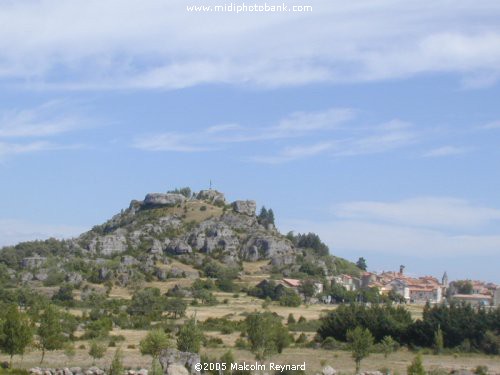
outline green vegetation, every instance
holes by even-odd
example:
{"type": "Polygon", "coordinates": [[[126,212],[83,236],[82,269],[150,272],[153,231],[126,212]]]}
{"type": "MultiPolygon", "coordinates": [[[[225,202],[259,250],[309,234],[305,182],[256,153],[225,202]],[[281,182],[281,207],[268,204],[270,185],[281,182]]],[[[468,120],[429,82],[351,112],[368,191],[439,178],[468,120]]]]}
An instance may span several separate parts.
{"type": "Polygon", "coordinates": [[[246,324],[246,333],[250,346],[250,350],[254,353],[256,360],[263,361],[271,356],[272,354],[279,353],[290,344],[291,339],[287,328],[283,326],[279,317],[269,312],[265,312],[263,313],[253,313],[247,316],[245,320],[246,324]]]}
{"type": "Polygon", "coordinates": [[[201,331],[196,322],[194,318],[190,318],[182,326],[179,332],[177,340],[177,349],[181,351],[199,353],[202,339],[202,335],[201,331]]]}
{"type": "Polygon", "coordinates": [[[371,351],[374,342],[374,338],[368,329],[359,326],[354,329],[347,331],[346,336],[347,340],[349,344],[349,349],[351,350],[352,356],[355,361],[356,365],[356,373],[359,373],[360,369],[361,361],[369,355],[371,351]]]}
{"type": "Polygon", "coordinates": [[[10,305],[0,320],[0,349],[10,356],[10,367],[12,367],[12,360],[14,355],[23,355],[28,345],[32,342],[33,336],[33,325],[27,314],[19,311],[16,305],[10,305]]]}

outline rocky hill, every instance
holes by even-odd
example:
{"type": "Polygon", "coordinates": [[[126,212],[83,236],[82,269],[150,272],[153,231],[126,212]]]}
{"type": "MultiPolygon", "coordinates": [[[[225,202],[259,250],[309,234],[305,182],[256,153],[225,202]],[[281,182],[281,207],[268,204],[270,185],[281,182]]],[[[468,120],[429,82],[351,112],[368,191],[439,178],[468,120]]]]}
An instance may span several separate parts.
{"type": "MultiPolygon", "coordinates": [[[[176,192],[147,194],[143,201],[133,200],[127,208],[103,224],[98,226],[74,239],[62,240],[32,241],[0,249],[0,273],[18,283],[41,282],[48,286],[66,283],[77,285],[85,281],[96,283],[110,281],[126,286],[138,279],[145,279],[149,281],[183,277],[197,277],[201,274],[207,274],[206,268],[208,264],[239,271],[243,261],[251,262],[268,259],[267,271],[290,276],[324,276],[341,272],[355,273],[359,271],[353,264],[326,254],[317,247],[290,234],[284,236],[278,232],[272,222],[267,221],[256,215],[256,202],[249,200],[239,200],[228,204],[223,193],[213,190],[204,190],[194,195],[186,188],[176,192]],[[181,263],[191,265],[190,271],[177,266],[181,263]]],[[[319,240],[312,236],[322,247],[328,249],[319,240]]]]}

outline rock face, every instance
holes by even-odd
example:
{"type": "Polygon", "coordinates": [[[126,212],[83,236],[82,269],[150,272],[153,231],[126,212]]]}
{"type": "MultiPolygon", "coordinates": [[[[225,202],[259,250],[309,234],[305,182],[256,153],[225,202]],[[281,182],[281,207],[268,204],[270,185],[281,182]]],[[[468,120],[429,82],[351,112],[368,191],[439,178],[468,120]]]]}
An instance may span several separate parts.
{"type": "Polygon", "coordinates": [[[37,256],[23,258],[21,262],[21,267],[27,269],[31,269],[40,267],[44,265],[46,261],[46,259],[47,258],[36,255],[37,256]]]}
{"type": "Polygon", "coordinates": [[[178,255],[192,253],[192,249],[190,245],[183,241],[178,239],[174,239],[176,240],[171,241],[165,250],[169,253],[174,255],[178,255]]]}
{"type": "Polygon", "coordinates": [[[232,203],[233,210],[238,213],[250,216],[255,216],[256,212],[256,202],[252,200],[239,200],[232,203]]]}
{"type": "Polygon", "coordinates": [[[128,248],[126,236],[126,230],[122,229],[117,229],[113,234],[97,237],[92,240],[88,246],[88,250],[92,253],[99,253],[104,256],[108,256],[125,252],[128,248]]]}
{"type": "Polygon", "coordinates": [[[224,205],[227,203],[226,202],[224,194],[215,190],[201,190],[197,195],[197,199],[207,201],[213,204],[218,205],[224,205]]]}
{"type": "Polygon", "coordinates": [[[271,236],[255,236],[250,238],[242,251],[242,256],[244,260],[255,261],[262,259],[281,259],[286,264],[293,261],[294,252],[291,244],[288,240],[271,236]]]}
{"type": "Polygon", "coordinates": [[[196,371],[195,365],[201,361],[199,355],[195,353],[186,352],[182,352],[174,349],[166,349],[161,352],[159,359],[161,365],[164,370],[164,373],[168,375],[200,375],[200,371],[196,371]]]}
{"type": "Polygon", "coordinates": [[[143,205],[148,206],[174,206],[178,204],[182,203],[186,201],[186,197],[181,194],[169,193],[151,193],[147,194],[144,200],[143,205]]]}

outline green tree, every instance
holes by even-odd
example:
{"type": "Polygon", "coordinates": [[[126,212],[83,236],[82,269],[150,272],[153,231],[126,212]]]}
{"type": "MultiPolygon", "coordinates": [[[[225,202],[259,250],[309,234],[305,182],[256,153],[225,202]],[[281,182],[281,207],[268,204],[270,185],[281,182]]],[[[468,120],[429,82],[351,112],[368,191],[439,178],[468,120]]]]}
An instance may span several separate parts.
{"type": "Polygon", "coordinates": [[[66,339],[63,333],[63,328],[61,324],[61,317],[57,309],[53,305],[48,305],[40,316],[39,319],[39,325],[37,330],[39,346],[42,352],[42,356],[40,361],[40,365],[43,362],[46,351],[58,350],[63,348],[66,339]]]}
{"type": "Polygon", "coordinates": [[[106,347],[105,343],[95,340],[94,340],[90,343],[89,354],[93,359],[93,365],[95,365],[96,361],[96,359],[100,359],[104,357],[107,348],[106,347]]]}
{"type": "Polygon", "coordinates": [[[202,333],[197,324],[194,318],[189,318],[181,328],[177,339],[177,346],[178,350],[182,351],[187,352],[199,353],[202,337],[202,333]]]}
{"type": "Polygon", "coordinates": [[[315,295],[316,289],[313,280],[306,280],[302,281],[299,287],[299,292],[303,294],[305,297],[307,302],[307,300],[308,300],[315,295]]]}
{"type": "Polygon", "coordinates": [[[165,307],[165,303],[166,301],[164,296],[162,296],[160,290],[157,288],[146,288],[136,292],[133,296],[130,304],[127,311],[130,315],[141,316],[145,317],[150,320],[159,320],[165,307]]]}
{"type": "Polygon", "coordinates": [[[109,375],[123,375],[124,370],[123,361],[123,357],[122,352],[120,348],[117,348],[113,357],[109,370],[109,375]]]}
{"type": "Polygon", "coordinates": [[[177,298],[171,298],[167,300],[165,308],[166,308],[166,311],[170,314],[176,319],[179,317],[184,317],[187,306],[187,303],[181,298],[175,297],[177,298]]]}
{"type": "Polygon", "coordinates": [[[420,355],[420,352],[414,359],[411,364],[407,367],[407,374],[410,375],[426,375],[426,372],[423,366],[421,353],[420,355]]]}
{"type": "Polygon", "coordinates": [[[356,263],[356,266],[360,269],[364,271],[368,270],[367,269],[367,265],[366,261],[364,257],[360,257],[356,263]]]}
{"type": "Polygon", "coordinates": [[[347,339],[349,343],[349,347],[356,364],[356,373],[359,373],[362,359],[368,357],[371,351],[373,345],[374,339],[372,335],[369,330],[359,326],[354,329],[347,331],[347,339]]]}
{"type": "Polygon", "coordinates": [[[444,346],[444,340],[443,333],[440,326],[438,326],[438,328],[434,335],[434,353],[438,355],[442,353],[444,346]]]}
{"type": "Polygon", "coordinates": [[[250,346],[251,351],[253,352],[257,360],[262,361],[276,353],[281,353],[283,349],[289,345],[290,341],[290,337],[288,333],[288,329],[282,325],[280,318],[274,314],[269,312],[259,313],[255,312],[247,316],[245,321],[246,325],[246,333],[250,346]]]}
{"type": "Polygon", "coordinates": [[[10,367],[12,367],[12,360],[14,355],[23,355],[27,347],[31,342],[33,338],[33,325],[26,313],[19,312],[17,305],[9,305],[4,316],[4,320],[0,328],[0,349],[10,356],[10,367]]]}
{"type": "Polygon", "coordinates": [[[384,354],[385,359],[386,358],[392,353],[393,353],[396,347],[397,343],[391,336],[385,336],[380,343],[384,354]]]}
{"type": "Polygon", "coordinates": [[[161,352],[164,349],[172,347],[172,343],[170,338],[164,331],[159,329],[156,329],[149,332],[144,339],[140,341],[140,348],[141,354],[146,355],[151,355],[153,360],[152,363],[152,368],[154,368],[154,362],[158,359],[161,352]]]}

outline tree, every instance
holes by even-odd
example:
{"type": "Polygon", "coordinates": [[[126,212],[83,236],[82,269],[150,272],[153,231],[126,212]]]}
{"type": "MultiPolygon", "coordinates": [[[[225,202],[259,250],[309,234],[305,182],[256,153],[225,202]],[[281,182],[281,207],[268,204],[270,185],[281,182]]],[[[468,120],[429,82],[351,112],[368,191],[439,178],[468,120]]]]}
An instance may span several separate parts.
{"type": "Polygon", "coordinates": [[[177,342],[177,347],[179,351],[198,353],[200,349],[202,337],[202,333],[196,323],[195,318],[190,318],[184,324],[179,331],[177,342]]]}
{"type": "Polygon", "coordinates": [[[302,293],[305,297],[306,301],[308,300],[315,295],[316,289],[313,280],[303,280],[298,289],[300,293],[302,293]]]}
{"type": "Polygon", "coordinates": [[[30,344],[33,338],[33,325],[26,313],[19,312],[17,305],[9,305],[4,316],[4,320],[0,328],[0,349],[10,356],[10,367],[12,367],[12,361],[14,354],[23,355],[27,346],[30,344]]]}
{"type": "Polygon", "coordinates": [[[390,354],[394,352],[395,349],[397,344],[395,340],[390,336],[385,336],[380,343],[384,354],[384,358],[387,358],[390,354]]]}
{"type": "Polygon", "coordinates": [[[175,320],[179,317],[184,317],[187,306],[187,303],[181,298],[176,297],[178,298],[172,298],[167,300],[166,305],[165,307],[167,312],[173,316],[175,320]]]}
{"type": "Polygon", "coordinates": [[[109,371],[109,375],[123,375],[124,370],[123,363],[123,357],[122,352],[120,348],[117,348],[113,357],[113,359],[111,363],[109,371]]]}
{"type": "Polygon", "coordinates": [[[438,325],[438,328],[434,335],[434,353],[438,355],[442,353],[444,345],[444,340],[443,333],[441,329],[440,325],[438,325]]]}
{"type": "Polygon", "coordinates": [[[452,283],[452,289],[455,288],[458,294],[472,294],[473,290],[473,285],[471,281],[469,280],[457,280],[452,283]]]}
{"type": "Polygon", "coordinates": [[[270,224],[274,225],[275,223],[275,219],[273,210],[271,209],[267,210],[264,205],[257,217],[258,223],[266,227],[270,224]]]}
{"type": "Polygon", "coordinates": [[[420,355],[420,352],[414,359],[411,364],[407,367],[407,374],[410,375],[426,375],[426,372],[423,366],[421,353],[420,355]]]}
{"type": "Polygon", "coordinates": [[[130,315],[143,316],[150,320],[159,320],[163,311],[165,307],[165,299],[158,288],[146,288],[136,292],[133,296],[130,304],[127,311],[130,315]]]}
{"type": "Polygon", "coordinates": [[[52,300],[56,302],[60,302],[68,304],[68,303],[72,303],[74,299],[73,294],[73,288],[70,284],[65,284],[60,287],[57,292],[53,295],[52,300]]]}
{"type": "Polygon", "coordinates": [[[257,360],[262,361],[276,353],[281,353],[283,349],[289,345],[290,339],[287,328],[283,326],[279,317],[270,312],[256,313],[258,312],[248,315],[245,321],[246,325],[246,332],[248,340],[250,344],[250,348],[257,360]]]}
{"type": "Polygon", "coordinates": [[[39,326],[37,330],[39,340],[39,346],[42,351],[42,355],[40,364],[43,362],[46,351],[62,349],[66,340],[63,332],[63,328],[61,324],[61,318],[57,309],[53,305],[48,305],[40,316],[39,321],[39,326]]]}
{"type": "Polygon", "coordinates": [[[141,354],[146,355],[151,355],[153,360],[152,363],[152,368],[154,368],[155,362],[159,357],[162,350],[171,347],[172,345],[170,337],[162,330],[158,329],[149,332],[144,339],[140,341],[140,348],[141,354]]]}
{"type": "Polygon", "coordinates": [[[349,347],[352,353],[352,356],[355,361],[356,365],[356,373],[359,373],[362,359],[369,356],[371,350],[373,345],[374,339],[370,331],[359,326],[358,326],[353,330],[349,330],[347,333],[347,339],[349,343],[349,347]]]}
{"type": "Polygon", "coordinates": [[[93,358],[93,365],[95,365],[96,361],[96,359],[100,359],[103,358],[106,352],[106,345],[102,342],[96,341],[98,340],[93,340],[90,345],[89,351],[89,355],[93,358]]]}
{"type": "Polygon", "coordinates": [[[356,266],[360,269],[364,271],[368,270],[367,269],[367,266],[366,261],[364,257],[360,257],[356,263],[356,266]]]}

